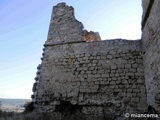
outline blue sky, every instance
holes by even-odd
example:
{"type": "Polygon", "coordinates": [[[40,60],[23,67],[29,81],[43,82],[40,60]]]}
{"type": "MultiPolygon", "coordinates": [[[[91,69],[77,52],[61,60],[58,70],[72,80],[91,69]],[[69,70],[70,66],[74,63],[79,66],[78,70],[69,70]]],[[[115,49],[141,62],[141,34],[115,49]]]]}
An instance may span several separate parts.
{"type": "Polygon", "coordinates": [[[74,7],[75,11],[75,15],[77,20],[83,23],[85,29],[95,31],[100,33],[102,40],[109,39],[119,38],[130,39],[141,39],[141,14],[142,16],[141,0],[85,0],[22,0],[0,0],[0,56],[0,98],[30,98],[32,91],[32,87],[36,73],[37,69],[36,68],[41,62],[40,57],[41,59],[43,46],[47,38],[48,31],[51,14],[52,6],[54,6],[61,2],[66,2],[67,5],[74,7]]]}

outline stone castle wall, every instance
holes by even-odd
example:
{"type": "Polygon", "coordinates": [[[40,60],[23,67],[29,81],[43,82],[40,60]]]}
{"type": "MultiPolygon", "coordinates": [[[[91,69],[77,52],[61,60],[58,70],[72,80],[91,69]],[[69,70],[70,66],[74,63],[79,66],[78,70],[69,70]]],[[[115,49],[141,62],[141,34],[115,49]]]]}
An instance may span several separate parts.
{"type": "MultiPolygon", "coordinates": [[[[44,50],[44,54],[42,63],[40,71],[38,73],[40,76],[37,82],[39,82],[37,85],[36,96],[36,100],[37,104],[43,108],[44,103],[55,105],[59,105],[61,101],[68,101],[73,104],[88,106],[107,105],[105,104],[112,103],[114,107],[118,104],[121,104],[120,108],[126,106],[130,107],[134,109],[145,110],[146,108],[146,101],[144,81],[144,74],[142,61],[141,50],[141,40],[134,41],[122,40],[108,40],[104,41],[87,43],[79,43],[69,44],[50,46],[46,46],[44,50]]],[[[50,109],[50,107],[46,108],[44,110],[50,109]]]]}
{"type": "Polygon", "coordinates": [[[32,95],[33,101],[37,109],[44,112],[50,112],[57,111],[57,107],[62,105],[64,103],[68,103],[74,106],[81,106],[81,112],[87,116],[92,116],[91,119],[96,117],[100,120],[99,116],[108,116],[107,118],[110,119],[109,116],[121,119],[121,117],[124,118],[124,113],[137,113],[146,111],[147,107],[144,74],[144,69],[142,57],[141,40],[135,40],[135,41],[119,39],[99,41],[100,37],[98,33],[90,32],[94,35],[99,37],[94,39],[88,38],[87,40],[83,39],[85,37],[84,32],[82,23],[76,20],[74,16],[74,12],[73,8],[68,6],[64,3],[57,4],[59,5],[53,7],[52,15],[50,25],[47,41],[45,43],[43,51],[42,63],[38,67],[37,75],[35,79],[36,81],[33,86],[33,90],[34,94],[32,95]]]}
{"type": "MultiPolygon", "coordinates": [[[[147,103],[152,106],[157,110],[160,112],[160,33],[160,1],[158,0],[150,0],[152,1],[147,0],[143,0],[143,16],[145,16],[148,10],[148,12],[145,26],[143,27],[142,34],[143,55],[143,59],[145,74],[145,81],[147,93],[147,103]],[[151,5],[152,2],[152,7],[151,5]],[[150,6],[149,4],[150,2],[150,6]]],[[[143,17],[143,19],[142,23],[144,22],[144,18],[146,17],[143,17]]]]}

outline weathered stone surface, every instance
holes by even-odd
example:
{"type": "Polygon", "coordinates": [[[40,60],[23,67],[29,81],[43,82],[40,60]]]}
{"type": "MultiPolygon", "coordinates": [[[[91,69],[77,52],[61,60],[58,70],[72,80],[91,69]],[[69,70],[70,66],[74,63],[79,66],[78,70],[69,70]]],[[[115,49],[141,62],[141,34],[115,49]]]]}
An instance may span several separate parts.
{"type": "Polygon", "coordinates": [[[83,32],[83,39],[87,42],[100,41],[101,39],[101,38],[98,32],[92,32],[94,31],[87,32],[89,31],[85,30],[83,32]]]}
{"type": "Polygon", "coordinates": [[[153,4],[148,15],[148,18],[142,32],[142,42],[143,56],[143,60],[145,76],[145,81],[147,92],[147,103],[151,106],[153,106],[157,111],[159,104],[157,103],[158,101],[154,98],[159,97],[160,97],[160,89],[158,89],[160,84],[160,62],[160,40],[160,18],[160,1],[158,0],[150,1],[152,0],[144,0],[142,1],[143,11],[143,19],[147,12],[149,7],[148,7],[150,2],[153,2],[153,4]]]}
{"type": "MultiPolygon", "coordinates": [[[[138,104],[129,104],[132,98],[137,98],[137,94],[141,91],[137,89],[139,84],[144,87],[144,80],[143,73],[139,74],[137,70],[141,69],[142,63],[136,63],[136,59],[139,59],[141,51],[141,40],[134,41],[122,40],[104,40],[106,41],[92,42],[82,43],[66,44],[54,46],[47,46],[44,48],[48,51],[44,53],[44,59],[42,62],[41,71],[40,73],[42,81],[38,83],[37,95],[34,100],[37,101],[38,109],[40,109],[40,106],[43,107],[42,102],[47,100],[48,102],[53,101],[69,101],[73,104],[91,106],[92,111],[92,106],[99,105],[104,105],[109,101],[113,99],[117,102],[122,102],[122,104],[126,104],[127,106],[131,106],[135,105],[137,109],[146,109],[146,107],[138,108],[138,104]],[[130,62],[131,60],[138,65],[133,67],[130,62]],[[133,55],[130,59],[124,58],[129,54],[133,55]],[[136,55],[131,54],[132,52],[137,53],[136,55]],[[115,53],[119,56],[114,57],[115,53]],[[121,48],[123,52],[119,52],[121,48]],[[107,58],[107,56],[111,56],[111,58],[107,58]],[[121,63],[116,61],[121,60],[121,63]],[[72,52],[69,50],[72,49],[72,52]],[[129,98],[129,101],[126,100],[129,98]],[[129,70],[133,69],[135,70],[129,70]]],[[[145,89],[140,93],[145,94],[145,89]]],[[[138,96],[140,99],[145,96],[138,96]]],[[[56,102],[55,105],[59,105],[56,102]]]]}

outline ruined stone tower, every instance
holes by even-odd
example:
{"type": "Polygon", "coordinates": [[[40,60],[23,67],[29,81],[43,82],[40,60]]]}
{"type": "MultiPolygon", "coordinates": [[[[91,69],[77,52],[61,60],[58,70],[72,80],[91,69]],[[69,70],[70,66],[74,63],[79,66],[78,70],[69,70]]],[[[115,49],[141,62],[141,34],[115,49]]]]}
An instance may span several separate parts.
{"type": "Polygon", "coordinates": [[[65,3],[61,3],[56,6],[54,6],[51,18],[50,23],[49,31],[47,40],[45,44],[46,45],[52,45],[61,44],[79,42],[84,41],[82,36],[83,34],[83,30],[82,32],[83,27],[82,23],[81,23],[75,19],[73,7],[67,7],[65,3]]]}
{"type": "Polygon", "coordinates": [[[33,86],[33,92],[32,99],[35,104],[37,110],[44,112],[50,112],[59,111],[58,107],[64,104],[67,108],[67,105],[76,106],[80,113],[83,113],[86,118],[92,118],[100,120],[104,118],[109,119],[123,119],[126,113],[143,113],[147,111],[147,106],[150,105],[157,109],[159,96],[158,88],[159,84],[158,80],[160,79],[159,74],[159,64],[160,58],[158,45],[160,45],[158,33],[159,29],[155,27],[158,26],[158,20],[160,17],[156,17],[153,20],[152,17],[156,16],[154,13],[160,6],[160,2],[153,4],[154,8],[152,8],[151,13],[154,16],[150,17],[145,17],[148,12],[146,12],[149,8],[150,3],[146,0],[143,0],[144,11],[143,15],[142,28],[143,26],[142,40],[126,40],[120,39],[100,41],[100,37],[98,33],[90,32],[86,32],[83,28],[83,24],[75,19],[73,7],[68,7],[65,3],[61,3],[53,7],[50,25],[47,40],[44,45],[42,63],[37,68],[37,75],[35,79],[36,81],[33,86]],[[150,23],[155,20],[154,24],[150,23]],[[152,33],[148,32],[152,30],[152,33]]]}

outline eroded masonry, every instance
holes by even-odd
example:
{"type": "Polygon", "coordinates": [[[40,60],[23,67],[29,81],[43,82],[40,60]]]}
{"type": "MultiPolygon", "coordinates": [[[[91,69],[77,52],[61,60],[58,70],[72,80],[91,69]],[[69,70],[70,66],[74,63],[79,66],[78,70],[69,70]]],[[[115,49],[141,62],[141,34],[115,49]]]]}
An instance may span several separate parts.
{"type": "Polygon", "coordinates": [[[142,23],[144,23],[142,34],[142,40],[125,40],[121,39],[107,40],[102,41],[98,32],[83,30],[83,24],[75,19],[73,7],[68,6],[64,3],[57,4],[53,8],[49,30],[47,41],[45,42],[43,51],[42,63],[37,68],[37,75],[35,79],[36,81],[33,86],[33,92],[32,99],[37,110],[45,112],[53,112],[58,110],[58,106],[66,105],[78,106],[77,109],[89,119],[96,118],[99,120],[105,116],[113,119],[117,118],[122,119],[125,113],[142,113],[146,112],[149,105],[158,110],[159,92],[160,66],[160,49],[158,46],[160,45],[158,25],[160,18],[157,13],[160,6],[160,2],[156,1],[151,8],[151,11],[148,17],[144,17],[148,11],[150,3],[149,0],[142,0],[144,10],[142,23]]]}

